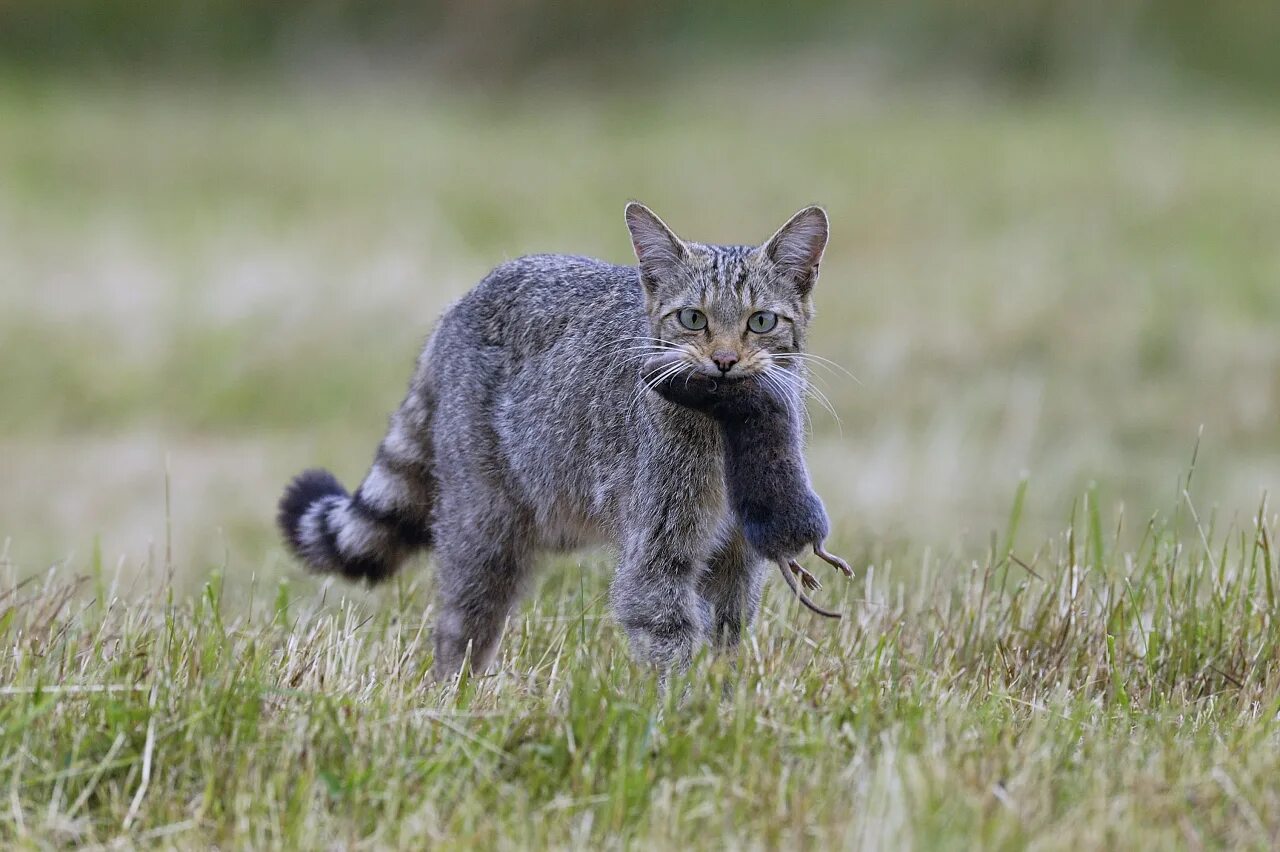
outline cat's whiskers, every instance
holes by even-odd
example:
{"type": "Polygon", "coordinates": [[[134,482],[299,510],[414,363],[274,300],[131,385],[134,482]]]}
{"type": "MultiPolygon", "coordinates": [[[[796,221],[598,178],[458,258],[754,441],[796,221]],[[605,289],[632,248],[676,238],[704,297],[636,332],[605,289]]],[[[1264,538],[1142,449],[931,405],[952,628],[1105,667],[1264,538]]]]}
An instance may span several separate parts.
{"type": "Polygon", "coordinates": [[[616,355],[618,362],[624,365],[639,362],[644,362],[658,355],[683,353],[686,351],[684,347],[667,341],[659,341],[655,343],[642,343],[616,347],[610,350],[610,354],[616,355]]]}
{"type": "Polygon", "coordinates": [[[801,392],[813,398],[830,413],[837,425],[839,432],[843,436],[843,426],[842,421],[837,411],[826,394],[816,387],[806,378],[787,371],[778,365],[771,364],[765,369],[766,373],[784,381],[792,386],[794,390],[801,392]]]}
{"type": "Polygon", "coordinates": [[[654,378],[650,379],[647,378],[643,379],[645,385],[647,389],[651,390],[663,381],[672,376],[676,375],[682,370],[690,366],[685,360],[678,360],[671,364],[665,365],[647,376],[656,374],[654,378]]]}
{"type": "Polygon", "coordinates": [[[779,368],[791,374],[801,378],[806,382],[811,383],[816,387],[820,387],[824,392],[829,393],[831,389],[826,377],[809,369],[808,363],[793,360],[789,362],[782,362],[779,368]],[[792,366],[798,363],[801,365],[800,369],[794,369],[792,366]]]}
{"type": "Polygon", "coordinates": [[[668,350],[657,349],[653,350],[641,350],[629,353],[625,353],[617,359],[622,363],[640,362],[651,359],[655,356],[660,356],[668,353],[677,354],[681,350],[668,350]]]}
{"type": "MultiPolygon", "coordinates": [[[[796,352],[790,353],[772,353],[772,358],[779,362],[772,365],[803,383],[806,390],[826,408],[841,427],[840,419],[824,389],[814,384],[815,380],[826,385],[824,379],[807,368],[811,365],[826,367],[820,360],[820,356],[814,356],[809,353],[796,352]],[[786,367],[788,363],[801,365],[802,372],[792,372],[786,367]]],[[[846,374],[856,382],[861,382],[845,369],[846,374]]]]}
{"type": "Polygon", "coordinates": [[[636,361],[644,361],[658,355],[684,356],[682,360],[686,360],[693,364],[698,358],[698,353],[686,344],[670,344],[650,349],[636,349],[634,354],[625,355],[622,359],[624,363],[636,361]]]}
{"type": "Polygon", "coordinates": [[[804,402],[804,396],[800,389],[791,381],[792,377],[787,374],[786,381],[777,373],[786,375],[786,371],[775,367],[767,366],[760,374],[761,379],[782,394],[793,398],[804,417],[806,425],[806,429],[809,434],[813,434],[813,425],[812,418],[807,406],[804,402]]]}
{"type": "Polygon", "coordinates": [[[622,347],[612,351],[622,354],[635,352],[646,353],[680,352],[685,351],[680,347],[672,346],[664,347],[649,345],[636,345],[638,346],[622,347]]]}
{"type": "Polygon", "coordinates": [[[798,402],[800,401],[797,387],[789,379],[779,375],[780,370],[766,365],[762,371],[757,374],[761,379],[780,392],[798,402]]]}
{"type": "Polygon", "coordinates": [[[812,353],[802,352],[784,352],[780,353],[772,353],[772,358],[793,360],[821,368],[833,373],[838,371],[861,386],[861,380],[845,367],[830,359],[812,353]]]}
{"type": "Polygon", "coordinates": [[[777,378],[770,375],[767,367],[756,374],[760,381],[784,397],[793,399],[805,418],[807,432],[812,433],[812,422],[807,407],[801,399],[796,399],[794,390],[785,385],[777,378]]]}
{"type": "Polygon", "coordinates": [[[826,394],[820,389],[810,384],[806,383],[806,389],[831,415],[836,423],[839,433],[843,438],[843,425],[842,420],[837,410],[826,394]]]}
{"type": "Polygon", "coordinates": [[[635,406],[639,403],[646,393],[654,390],[658,384],[678,374],[685,365],[678,363],[666,367],[650,381],[646,379],[642,380],[641,387],[631,399],[627,410],[634,410],[635,406]]]}
{"type": "Polygon", "coordinates": [[[631,399],[627,409],[631,411],[646,393],[652,390],[663,381],[676,375],[682,370],[691,366],[687,360],[679,359],[673,363],[662,365],[653,371],[641,373],[641,387],[631,399]]]}
{"type": "Polygon", "coordinates": [[[668,345],[674,345],[673,342],[662,338],[650,335],[621,335],[608,342],[611,343],[647,342],[668,345]]]}
{"type": "Polygon", "coordinates": [[[655,339],[651,341],[635,342],[628,342],[624,340],[616,341],[599,348],[597,352],[617,353],[633,351],[658,351],[679,350],[680,346],[670,342],[655,339]]]}

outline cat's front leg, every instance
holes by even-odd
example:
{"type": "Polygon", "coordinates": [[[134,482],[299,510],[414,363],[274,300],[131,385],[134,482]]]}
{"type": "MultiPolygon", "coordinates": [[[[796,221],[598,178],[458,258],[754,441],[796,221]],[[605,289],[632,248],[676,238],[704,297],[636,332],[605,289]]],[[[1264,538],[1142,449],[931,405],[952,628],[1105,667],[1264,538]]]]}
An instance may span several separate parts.
{"type": "Polygon", "coordinates": [[[709,633],[719,651],[734,652],[745,629],[750,628],[758,612],[764,579],[770,566],[752,551],[739,528],[734,527],[710,558],[708,570],[703,577],[700,586],[700,595],[711,610],[709,633]]]}
{"type": "Polygon", "coordinates": [[[681,536],[673,536],[651,528],[636,532],[624,546],[621,560],[611,588],[612,605],[617,618],[626,631],[634,654],[640,659],[654,665],[663,675],[686,670],[706,636],[705,604],[697,593],[700,576],[705,570],[701,554],[691,549],[681,536]]]}

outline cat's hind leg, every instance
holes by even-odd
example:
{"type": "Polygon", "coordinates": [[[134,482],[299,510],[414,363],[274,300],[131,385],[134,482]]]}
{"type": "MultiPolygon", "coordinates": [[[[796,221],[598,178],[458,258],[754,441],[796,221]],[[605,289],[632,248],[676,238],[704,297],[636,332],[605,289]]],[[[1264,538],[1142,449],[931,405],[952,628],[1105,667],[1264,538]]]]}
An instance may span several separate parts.
{"type": "Polygon", "coordinates": [[[526,588],[532,568],[533,544],[532,524],[526,511],[494,488],[476,482],[464,493],[442,493],[435,529],[436,542],[439,612],[436,620],[434,673],[437,679],[453,676],[468,659],[472,671],[485,671],[494,661],[507,617],[526,588]]]}

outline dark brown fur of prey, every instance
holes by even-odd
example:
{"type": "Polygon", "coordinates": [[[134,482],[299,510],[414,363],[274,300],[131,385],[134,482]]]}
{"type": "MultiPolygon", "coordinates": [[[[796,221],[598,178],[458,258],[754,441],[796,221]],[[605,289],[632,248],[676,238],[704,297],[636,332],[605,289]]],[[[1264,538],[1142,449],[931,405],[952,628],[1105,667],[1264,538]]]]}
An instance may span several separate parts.
{"type": "Polygon", "coordinates": [[[823,502],[812,489],[804,463],[802,437],[795,407],[800,404],[766,383],[750,378],[728,381],[701,374],[668,377],[653,387],[657,393],[672,403],[707,414],[719,424],[724,443],[726,483],[730,504],[741,524],[746,540],[761,556],[778,564],[791,589],[808,608],[826,617],[839,618],[840,614],[814,604],[796,583],[796,576],[807,589],[821,588],[816,578],[801,566],[795,558],[807,547],[848,576],[853,573],[845,561],[825,551],[823,544],[831,529],[823,502]]]}

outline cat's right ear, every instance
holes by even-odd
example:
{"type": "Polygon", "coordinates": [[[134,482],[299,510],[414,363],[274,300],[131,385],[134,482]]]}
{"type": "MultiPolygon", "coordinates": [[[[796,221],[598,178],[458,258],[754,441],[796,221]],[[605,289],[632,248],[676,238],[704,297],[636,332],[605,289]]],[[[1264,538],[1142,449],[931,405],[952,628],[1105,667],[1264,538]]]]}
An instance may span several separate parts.
{"type": "Polygon", "coordinates": [[[632,243],[639,265],[642,281],[648,291],[653,292],[664,282],[669,281],[678,274],[688,258],[688,250],[684,243],[659,217],[643,204],[633,201],[625,207],[625,217],[632,243]]]}

